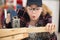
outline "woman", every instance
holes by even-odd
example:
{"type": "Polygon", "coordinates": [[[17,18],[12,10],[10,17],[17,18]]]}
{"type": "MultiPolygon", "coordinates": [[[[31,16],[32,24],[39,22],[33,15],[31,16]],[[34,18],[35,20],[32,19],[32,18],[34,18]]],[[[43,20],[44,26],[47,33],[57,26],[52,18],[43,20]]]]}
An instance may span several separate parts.
{"type": "Polygon", "coordinates": [[[26,9],[27,12],[25,12],[23,17],[21,17],[21,19],[20,26],[23,27],[29,27],[27,28],[32,27],[33,29],[33,27],[46,26],[46,30],[50,32],[37,33],[30,33],[29,37],[25,39],[22,40],[57,40],[55,33],[51,31],[56,27],[54,26],[56,25],[52,24],[52,17],[48,11],[47,12],[47,7],[46,9],[43,7],[46,7],[42,5],[42,0],[27,0],[27,4],[26,9]]]}

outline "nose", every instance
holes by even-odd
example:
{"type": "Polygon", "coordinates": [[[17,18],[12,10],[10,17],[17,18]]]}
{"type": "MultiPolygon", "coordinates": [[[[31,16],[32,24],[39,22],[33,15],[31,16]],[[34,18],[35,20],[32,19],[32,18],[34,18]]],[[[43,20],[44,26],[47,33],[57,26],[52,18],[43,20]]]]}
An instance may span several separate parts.
{"type": "Polygon", "coordinates": [[[35,10],[32,12],[35,13],[35,10]]]}

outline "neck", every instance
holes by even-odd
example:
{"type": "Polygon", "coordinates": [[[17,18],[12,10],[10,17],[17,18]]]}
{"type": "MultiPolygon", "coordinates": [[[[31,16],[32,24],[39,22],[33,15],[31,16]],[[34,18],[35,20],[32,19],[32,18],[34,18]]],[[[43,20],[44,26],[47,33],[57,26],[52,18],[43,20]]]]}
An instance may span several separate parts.
{"type": "Polygon", "coordinates": [[[30,25],[35,26],[35,25],[37,22],[37,20],[31,20],[30,23],[30,25]]]}

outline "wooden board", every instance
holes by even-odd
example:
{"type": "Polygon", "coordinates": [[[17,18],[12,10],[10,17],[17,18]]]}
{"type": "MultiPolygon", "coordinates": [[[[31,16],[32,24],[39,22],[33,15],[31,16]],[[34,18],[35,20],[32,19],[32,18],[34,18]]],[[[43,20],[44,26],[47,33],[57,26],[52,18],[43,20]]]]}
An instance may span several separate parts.
{"type": "MultiPolygon", "coordinates": [[[[6,37],[19,34],[26,33],[31,33],[36,32],[34,33],[43,32],[49,32],[47,31],[46,31],[45,27],[35,27],[33,28],[20,28],[8,29],[0,29],[0,38],[5,37],[6,37]]],[[[55,31],[54,29],[53,31],[55,31]]]]}
{"type": "MultiPolygon", "coordinates": [[[[19,28],[7,29],[0,29],[0,40],[21,40],[29,36],[28,34],[30,33],[34,33],[43,32],[49,32],[44,28],[46,27],[36,27],[32,28],[19,28]]],[[[53,33],[55,30],[56,29],[53,29],[53,33]]]]}
{"type": "Polygon", "coordinates": [[[20,40],[25,38],[28,37],[28,34],[26,33],[22,34],[19,34],[6,37],[0,38],[0,40],[20,40]]]}

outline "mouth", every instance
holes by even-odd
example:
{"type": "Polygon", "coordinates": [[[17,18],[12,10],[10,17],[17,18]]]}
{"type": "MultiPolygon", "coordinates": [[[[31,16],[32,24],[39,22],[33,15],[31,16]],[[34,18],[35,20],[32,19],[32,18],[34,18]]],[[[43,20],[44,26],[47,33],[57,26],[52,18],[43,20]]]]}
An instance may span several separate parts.
{"type": "Polygon", "coordinates": [[[34,18],[35,18],[35,16],[31,16],[34,18]]]}

